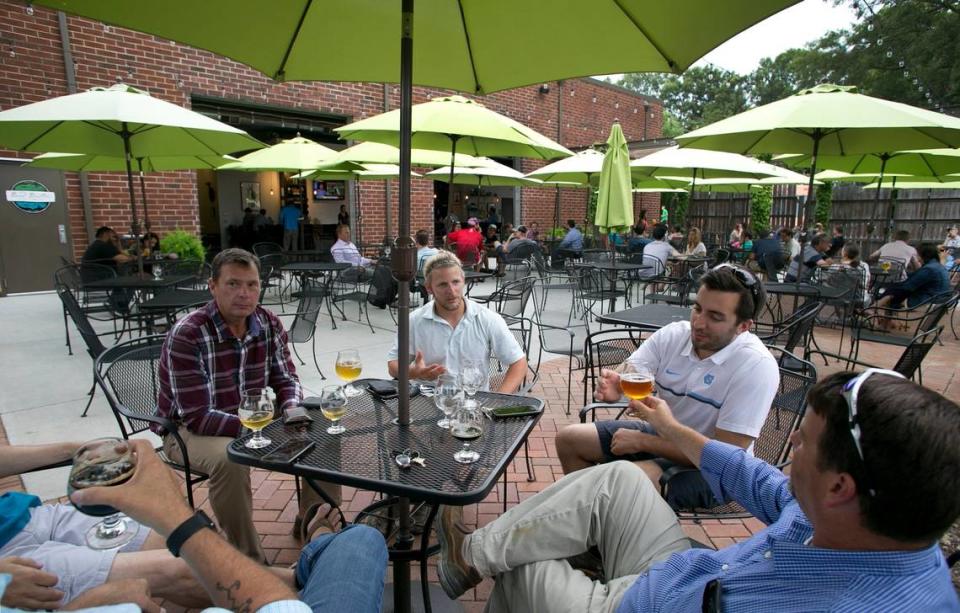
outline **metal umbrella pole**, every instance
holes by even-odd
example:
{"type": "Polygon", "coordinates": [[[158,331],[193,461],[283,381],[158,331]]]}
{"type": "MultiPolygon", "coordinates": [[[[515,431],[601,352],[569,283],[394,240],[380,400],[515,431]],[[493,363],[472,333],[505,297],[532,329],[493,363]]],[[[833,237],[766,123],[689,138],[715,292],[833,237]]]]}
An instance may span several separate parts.
{"type": "Polygon", "coordinates": [[[134,236],[135,246],[134,246],[137,259],[138,273],[142,275],[143,271],[143,267],[142,252],[140,248],[140,243],[139,222],[135,199],[135,190],[133,182],[132,165],[132,158],[130,146],[130,133],[127,123],[123,121],[120,134],[123,141],[125,162],[129,196],[132,216],[131,225],[131,230],[134,236]]]}

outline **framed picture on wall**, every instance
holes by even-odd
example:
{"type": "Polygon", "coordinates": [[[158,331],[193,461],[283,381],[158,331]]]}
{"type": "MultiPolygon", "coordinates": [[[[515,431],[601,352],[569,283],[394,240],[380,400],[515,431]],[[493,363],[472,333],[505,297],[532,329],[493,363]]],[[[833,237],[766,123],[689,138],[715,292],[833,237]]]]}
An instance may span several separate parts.
{"type": "Polygon", "coordinates": [[[241,209],[251,208],[256,209],[260,208],[260,182],[240,182],[241,200],[241,209]]]}

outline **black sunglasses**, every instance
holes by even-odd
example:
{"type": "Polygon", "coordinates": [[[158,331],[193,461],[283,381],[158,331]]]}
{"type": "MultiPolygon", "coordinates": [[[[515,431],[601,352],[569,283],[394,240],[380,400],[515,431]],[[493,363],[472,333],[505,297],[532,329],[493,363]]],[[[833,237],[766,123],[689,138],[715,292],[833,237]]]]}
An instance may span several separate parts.
{"type": "Polygon", "coordinates": [[[848,407],[848,425],[854,443],[864,469],[864,473],[867,481],[866,486],[871,497],[876,496],[876,491],[872,484],[861,444],[861,431],[857,406],[858,394],[864,382],[870,377],[878,374],[887,375],[902,379],[906,378],[902,374],[892,370],[869,368],[859,375],[850,380],[843,386],[842,393],[848,407]]]}
{"type": "Polygon", "coordinates": [[[751,293],[754,305],[754,314],[760,307],[760,290],[761,286],[759,280],[749,271],[730,263],[722,263],[713,267],[712,270],[727,269],[731,271],[744,287],[748,289],[751,293]]]}

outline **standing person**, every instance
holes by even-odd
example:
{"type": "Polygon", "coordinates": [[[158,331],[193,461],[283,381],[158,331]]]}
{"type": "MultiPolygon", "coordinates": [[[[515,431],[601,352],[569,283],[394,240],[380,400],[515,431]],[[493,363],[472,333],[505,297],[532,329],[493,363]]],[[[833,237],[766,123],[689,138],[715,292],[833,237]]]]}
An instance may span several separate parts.
{"type": "Polygon", "coordinates": [[[268,216],[265,208],[261,208],[254,222],[254,229],[258,236],[258,238],[261,238],[266,229],[273,224],[273,220],[268,216]]]}
{"type": "Polygon", "coordinates": [[[495,206],[491,205],[488,210],[488,216],[486,221],[489,224],[495,225],[501,223],[495,206]]]}
{"type": "Polygon", "coordinates": [[[639,219],[635,225],[635,231],[637,235],[641,235],[646,232],[649,224],[646,218],[647,210],[641,207],[639,219]],[[636,228],[640,228],[637,232],[636,228]]]}
{"type": "MultiPolygon", "coordinates": [[[[523,351],[499,314],[463,296],[465,282],[463,270],[458,259],[449,252],[441,252],[427,260],[424,271],[426,290],[434,299],[410,313],[410,355],[415,356],[409,370],[410,380],[433,381],[442,373],[460,374],[464,364],[469,360],[487,365],[490,357],[494,356],[503,364],[509,365],[498,392],[513,393],[519,388],[525,375],[527,362],[523,351]]],[[[388,355],[388,370],[391,376],[397,377],[399,349],[396,340],[388,355]]],[[[482,389],[488,389],[489,380],[482,389]]]]}
{"type": "Polygon", "coordinates": [[[894,240],[884,244],[877,250],[870,255],[869,261],[875,261],[882,257],[889,258],[900,261],[904,264],[900,278],[895,281],[905,280],[908,272],[918,269],[923,265],[916,249],[908,243],[910,236],[908,231],[904,230],[898,230],[894,235],[894,240]]]}
{"type": "Polygon", "coordinates": [[[808,244],[803,247],[802,255],[792,260],[785,277],[785,281],[789,283],[804,282],[808,282],[817,268],[829,266],[833,264],[832,260],[823,256],[830,244],[829,240],[823,235],[816,235],[808,244]],[[800,265],[801,257],[803,264],[803,269],[798,278],[798,272],[800,265]]]}
{"type": "Polygon", "coordinates": [[[341,226],[350,224],[350,216],[347,210],[346,205],[340,205],[338,214],[337,219],[338,219],[337,223],[341,226]]]}
{"type": "Polygon", "coordinates": [[[566,258],[575,257],[580,257],[583,249],[583,235],[577,227],[574,219],[567,219],[567,226],[568,228],[566,234],[559,244],[556,246],[551,255],[551,264],[553,268],[558,268],[562,269],[566,258]]]}
{"type": "MultiPolygon", "coordinates": [[[[621,400],[620,373],[632,367],[643,367],[652,373],[659,395],[667,401],[680,421],[709,437],[749,450],[764,424],[779,384],[779,372],[776,360],[750,330],[766,299],[761,282],[752,273],[729,264],[721,264],[703,275],[689,321],[672,323],[653,334],[616,370],[602,370],[594,398],[600,402],[615,402],[621,400]]],[[[555,437],[558,457],[566,474],[603,462],[626,460],[637,462],[653,483],[657,483],[662,472],[675,465],[683,466],[691,464],[681,451],[669,444],[647,423],[636,420],[611,420],[565,426],[555,437]]],[[[713,506],[717,504],[704,480],[694,474],[668,493],[668,501],[676,507],[713,506]]]]}
{"type": "Polygon", "coordinates": [[[843,247],[845,244],[845,239],[843,229],[841,225],[835,225],[832,230],[831,246],[826,253],[827,257],[833,258],[841,256],[843,247]]]}
{"type": "Polygon", "coordinates": [[[673,511],[660,498],[656,487],[628,462],[617,462],[570,474],[470,534],[461,524],[458,507],[440,507],[438,577],[445,592],[454,599],[489,576],[497,581],[488,600],[488,611],[636,612],[641,611],[854,611],[866,613],[896,611],[958,611],[960,604],[938,541],[960,514],[960,448],[954,439],[960,428],[960,407],[940,395],[888,371],[869,370],[862,374],[843,372],[831,375],[810,389],[807,411],[798,430],[791,434],[794,455],[789,476],[733,446],[711,439],[678,421],[665,401],[652,395],[629,405],[699,468],[717,498],[738,502],[768,527],[742,541],[717,550],[692,548],[673,511]],[[597,547],[603,560],[604,581],[592,580],[565,560],[597,547]]]}
{"type": "Polygon", "coordinates": [[[696,227],[691,227],[688,233],[686,247],[683,254],[689,256],[707,256],[707,250],[702,240],[701,231],[696,227]]]}
{"type": "Polygon", "coordinates": [[[279,212],[279,221],[283,228],[283,249],[287,251],[296,250],[298,243],[298,235],[300,219],[302,215],[300,207],[292,202],[286,202],[279,212]]]}
{"type": "MultiPolygon", "coordinates": [[[[260,264],[255,255],[232,247],[214,257],[209,287],[213,298],[208,304],[178,321],[168,333],[159,359],[157,414],[172,421],[188,452],[191,464],[209,475],[210,501],[216,516],[229,541],[251,558],[263,562],[265,558],[253,521],[249,468],[228,460],[225,449],[242,431],[237,411],[243,394],[271,387],[277,395],[278,410],[299,405],[302,400],[302,389],[290,356],[287,334],[278,316],[258,305],[260,290],[260,264]]],[[[162,438],[166,456],[179,463],[184,461],[180,447],[171,432],[153,425],[152,430],[162,438]]],[[[339,500],[339,486],[330,489],[335,500],[339,500]]]]}
{"type": "Polygon", "coordinates": [[[478,268],[482,256],[484,239],[479,230],[478,222],[476,218],[470,218],[467,222],[467,228],[456,231],[447,236],[447,245],[455,244],[457,257],[463,262],[474,262],[473,266],[478,268]]]}

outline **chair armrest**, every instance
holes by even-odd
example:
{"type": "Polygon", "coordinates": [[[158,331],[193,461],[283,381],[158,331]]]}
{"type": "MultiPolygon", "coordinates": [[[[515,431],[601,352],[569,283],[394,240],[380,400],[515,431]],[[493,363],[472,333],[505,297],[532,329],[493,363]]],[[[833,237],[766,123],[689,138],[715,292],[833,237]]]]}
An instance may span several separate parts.
{"type": "Polygon", "coordinates": [[[586,419],[589,414],[592,417],[591,421],[595,421],[595,414],[598,409],[610,409],[619,411],[614,419],[619,418],[626,410],[628,406],[628,402],[615,402],[613,403],[591,403],[586,405],[579,411],[580,423],[586,423],[586,419]]]}
{"type": "Polygon", "coordinates": [[[143,415],[132,410],[124,405],[118,403],[114,406],[118,412],[128,419],[145,421],[159,426],[169,433],[176,433],[177,429],[176,425],[168,418],[157,415],[143,415]]]}

